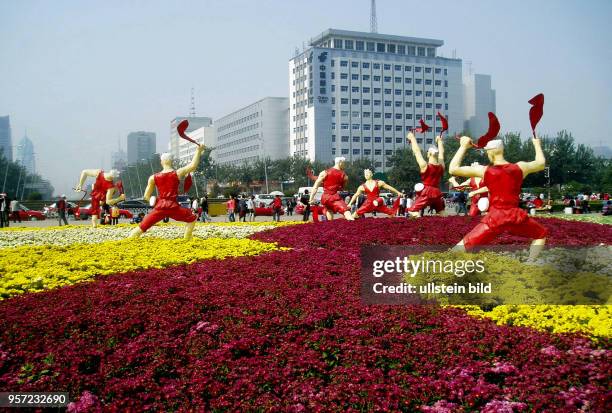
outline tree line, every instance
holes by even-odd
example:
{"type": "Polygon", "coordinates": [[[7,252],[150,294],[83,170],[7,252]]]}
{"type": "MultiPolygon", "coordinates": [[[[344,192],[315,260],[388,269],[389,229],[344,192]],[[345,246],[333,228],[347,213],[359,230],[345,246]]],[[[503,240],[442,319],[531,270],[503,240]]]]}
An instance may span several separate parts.
{"type": "Polygon", "coordinates": [[[32,189],[33,186],[45,180],[40,176],[42,175],[29,173],[25,167],[18,162],[14,161],[9,161],[4,155],[2,149],[0,149],[0,191],[8,194],[11,199],[26,200],[38,200],[42,199],[42,194],[32,189]]]}

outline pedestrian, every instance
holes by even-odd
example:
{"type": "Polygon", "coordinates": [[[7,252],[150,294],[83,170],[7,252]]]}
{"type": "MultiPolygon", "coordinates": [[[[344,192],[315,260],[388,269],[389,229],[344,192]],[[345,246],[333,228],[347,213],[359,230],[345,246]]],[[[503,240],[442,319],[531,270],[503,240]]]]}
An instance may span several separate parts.
{"type": "Polygon", "coordinates": [[[456,198],[457,204],[457,215],[467,215],[467,199],[466,194],[462,191],[461,191],[457,194],[456,198]]]}
{"type": "Polygon", "coordinates": [[[211,222],[211,219],[209,215],[209,207],[208,198],[206,194],[201,200],[200,207],[202,211],[202,222],[207,222],[205,221],[211,222]]]}
{"type": "Polygon", "coordinates": [[[287,199],[286,204],[287,215],[292,217],[293,213],[292,199],[287,199]]]}
{"type": "Polygon", "coordinates": [[[7,199],[7,195],[4,193],[0,193],[0,228],[9,226],[8,221],[8,217],[5,212],[8,210],[7,199]]]}
{"type": "Polygon", "coordinates": [[[230,197],[229,201],[227,201],[226,205],[227,209],[227,213],[229,222],[235,222],[235,199],[233,195],[230,195],[230,197]]]}
{"type": "Polygon", "coordinates": [[[103,201],[102,206],[102,211],[103,209],[102,216],[102,220],[101,224],[111,224],[111,208],[109,204],[103,201]]]}
{"type": "Polygon", "coordinates": [[[117,205],[113,205],[111,208],[111,225],[117,225],[120,217],[120,210],[118,206],[117,205]]]}
{"type": "Polygon", "coordinates": [[[243,222],[246,222],[247,211],[248,209],[246,201],[246,196],[242,195],[240,198],[238,207],[239,211],[239,220],[243,222]]]}
{"type": "Polygon", "coordinates": [[[16,199],[13,199],[10,203],[10,214],[14,224],[18,219],[19,223],[21,223],[21,219],[19,213],[20,208],[19,203],[16,199]]]}
{"type": "Polygon", "coordinates": [[[273,221],[281,222],[280,221],[280,216],[282,212],[282,200],[280,197],[280,195],[276,195],[272,203],[273,215],[273,221]]]}
{"type": "Polygon", "coordinates": [[[303,221],[307,222],[308,220],[309,222],[309,217],[311,210],[309,200],[309,190],[305,190],[304,193],[300,199],[300,203],[304,206],[303,213],[303,221]]]}
{"type": "Polygon", "coordinates": [[[246,201],[247,211],[249,223],[255,220],[255,199],[254,195],[251,195],[246,201]]]}
{"type": "Polygon", "coordinates": [[[60,227],[62,224],[62,220],[64,223],[64,225],[68,225],[67,219],[66,216],[67,207],[66,202],[66,195],[62,194],[56,204],[57,208],[59,224],[60,227]]]}
{"type": "Polygon", "coordinates": [[[191,208],[193,213],[198,217],[199,217],[199,207],[200,209],[199,200],[196,198],[191,198],[191,208]]]}

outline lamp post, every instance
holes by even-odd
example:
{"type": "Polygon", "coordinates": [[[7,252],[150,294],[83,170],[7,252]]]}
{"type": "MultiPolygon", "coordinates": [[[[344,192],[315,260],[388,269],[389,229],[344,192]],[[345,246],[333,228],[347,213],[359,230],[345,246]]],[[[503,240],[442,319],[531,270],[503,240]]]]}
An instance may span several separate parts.
{"type": "Polygon", "coordinates": [[[140,193],[143,194],[142,185],[139,173],[138,166],[138,161],[135,166],[137,174],[138,183],[139,185],[140,193]]]}

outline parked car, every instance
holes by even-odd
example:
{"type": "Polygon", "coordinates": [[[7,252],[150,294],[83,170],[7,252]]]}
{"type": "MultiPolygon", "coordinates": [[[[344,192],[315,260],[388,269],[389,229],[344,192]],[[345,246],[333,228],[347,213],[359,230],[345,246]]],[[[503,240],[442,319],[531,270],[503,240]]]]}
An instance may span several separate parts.
{"type": "MultiPolygon", "coordinates": [[[[44,207],[44,211],[43,212],[47,218],[58,218],[57,203],[53,203],[53,204],[44,207]]],[[[74,215],[75,213],[78,209],[79,208],[77,204],[72,202],[67,201],[66,203],[67,209],[67,215],[74,215]]]]}
{"type": "MultiPolygon", "coordinates": [[[[258,216],[273,216],[273,211],[272,207],[268,206],[256,206],[255,209],[255,215],[258,216]]],[[[281,208],[281,212],[280,216],[285,214],[285,207],[281,208]]]]}
{"type": "Polygon", "coordinates": [[[23,205],[19,204],[19,216],[22,221],[27,220],[32,221],[36,221],[45,220],[45,216],[43,212],[39,211],[31,210],[23,205]]]}
{"type": "MultiPolygon", "coordinates": [[[[75,213],[75,219],[85,220],[89,218],[94,215],[91,210],[91,203],[85,206],[78,209],[75,213]]],[[[120,208],[120,218],[125,218],[130,219],[133,217],[133,213],[128,210],[120,208]]],[[[102,215],[100,209],[97,213],[98,216],[102,215]]]]}
{"type": "Polygon", "coordinates": [[[116,205],[121,209],[126,210],[130,212],[134,215],[137,215],[142,212],[146,214],[152,209],[148,202],[144,202],[143,200],[127,200],[119,203],[116,205]]]}

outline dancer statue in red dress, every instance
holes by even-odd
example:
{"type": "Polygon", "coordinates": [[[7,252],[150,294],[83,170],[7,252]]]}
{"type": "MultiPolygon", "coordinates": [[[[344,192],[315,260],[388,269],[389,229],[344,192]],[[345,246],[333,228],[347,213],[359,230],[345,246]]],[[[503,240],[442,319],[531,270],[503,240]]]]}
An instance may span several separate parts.
{"type": "Polygon", "coordinates": [[[412,218],[419,218],[421,210],[428,206],[433,207],[438,214],[442,214],[445,208],[445,203],[441,192],[439,188],[440,181],[444,173],[444,148],[441,136],[436,136],[436,141],[437,147],[430,147],[427,152],[428,160],[426,161],[423,156],[419,145],[414,134],[411,132],[406,135],[419,166],[424,188],[418,195],[412,207],[407,210],[412,218]]]}
{"type": "MultiPolygon", "coordinates": [[[[395,216],[397,212],[397,205],[393,209],[386,207],[384,199],[380,195],[380,188],[386,189],[395,193],[401,198],[405,195],[391,186],[380,180],[374,180],[372,171],[369,169],[364,169],[364,176],[366,180],[364,184],[360,185],[357,191],[353,196],[348,205],[349,209],[353,205],[361,194],[365,192],[367,198],[363,204],[353,215],[354,219],[364,215],[365,213],[374,212],[374,211],[384,213],[390,216],[395,216]]],[[[399,206],[399,197],[397,203],[399,206]]]]}
{"type": "MultiPolygon", "coordinates": [[[[449,181],[452,185],[454,189],[461,190],[468,187],[472,190],[468,194],[468,196],[471,200],[470,209],[468,215],[473,217],[480,215],[481,212],[478,206],[478,201],[482,198],[487,198],[488,189],[485,184],[483,179],[479,177],[472,177],[462,183],[458,183],[455,177],[452,177],[449,181]]],[[[480,166],[479,162],[473,162],[470,166],[475,167],[480,166]]]]}
{"type": "Polygon", "coordinates": [[[349,179],[344,171],[345,161],[345,157],[336,157],[334,166],[320,173],[312,189],[309,202],[313,204],[315,195],[319,187],[323,184],[324,192],[321,198],[321,204],[325,209],[326,216],[328,220],[333,220],[333,213],[340,213],[348,220],[355,220],[350,212],[350,209],[340,195],[339,192],[346,184],[349,179]]]}
{"type": "Polygon", "coordinates": [[[122,194],[115,198],[112,197],[117,190],[114,182],[119,176],[119,171],[113,169],[106,173],[101,169],[86,169],[81,172],[79,183],[74,189],[75,191],[80,192],[84,191],[83,186],[88,177],[96,177],[91,194],[91,206],[90,210],[91,214],[92,226],[94,228],[98,227],[100,208],[100,203],[104,202],[111,206],[125,199],[125,195],[122,194]]]}
{"type": "Polygon", "coordinates": [[[177,201],[180,179],[181,179],[197,169],[200,162],[200,158],[205,149],[205,145],[199,145],[190,164],[177,170],[172,169],[172,163],[173,159],[171,154],[167,153],[162,154],[160,158],[162,167],[162,171],[149,177],[148,183],[145,191],[144,198],[147,202],[151,197],[154,190],[157,186],[158,194],[154,208],[132,232],[129,238],[135,238],[140,236],[152,226],[167,217],[177,221],[181,221],[186,223],[184,239],[188,240],[192,238],[192,232],[196,222],[197,217],[190,208],[184,208],[179,205],[177,201]]]}
{"type": "Polygon", "coordinates": [[[473,146],[471,137],[463,136],[460,142],[460,147],[450,163],[449,171],[452,175],[464,177],[476,177],[483,178],[489,191],[489,212],[474,229],[467,234],[456,246],[456,250],[462,251],[469,250],[479,245],[485,245],[502,233],[507,233],[532,239],[530,254],[530,260],[535,259],[545,244],[547,232],[546,228],[528,216],[526,212],[519,207],[519,198],[524,177],[532,173],[542,171],[545,166],[545,158],[539,138],[535,137],[532,140],[535,150],[535,161],[511,163],[505,160],[503,141],[498,139],[489,141],[484,148],[491,163],[487,166],[460,166],[467,150],[473,146]]]}

